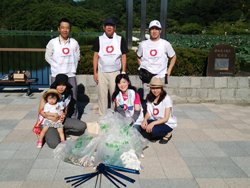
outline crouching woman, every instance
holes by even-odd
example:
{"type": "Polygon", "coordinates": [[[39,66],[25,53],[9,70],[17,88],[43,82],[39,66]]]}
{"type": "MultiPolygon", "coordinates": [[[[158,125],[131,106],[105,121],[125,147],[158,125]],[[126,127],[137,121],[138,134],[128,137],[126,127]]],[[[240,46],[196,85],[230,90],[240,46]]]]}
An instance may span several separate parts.
{"type": "Polygon", "coordinates": [[[112,96],[112,100],[116,103],[115,107],[115,111],[116,111],[125,117],[130,117],[134,120],[131,124],[131,126],[138,130],[140,133],[141,127],[141,123],[144,118],[143,115],[143,110],[142,108],[139,94],[136,91],[136,87],[132,86],[129,78],[127,74],[120,74],[116,76],[115,82],[116,84],[115,91],[112,96]]]}
{"type": "Polygon", "coordinates": [[[159,78],[153,77],[150,82],[151,83],[147,86],[150,87],[150,93],[148,94],[146,99],[147,101],[146,106],[147,104],[147,111],[144,119],[141,124],[141,129],[142,127],[141,133],[143,136],[149,140],[156,140],[160,139],[159,143],[162,144],[166,144],[172,137],[172,133],[173,128],[177,126],[177,120],[175,116],[173,114],[173,105],[172,100],[170,97],[163,88],[163,87],[167,87],[161,82],[163,81],[159,78]]]}

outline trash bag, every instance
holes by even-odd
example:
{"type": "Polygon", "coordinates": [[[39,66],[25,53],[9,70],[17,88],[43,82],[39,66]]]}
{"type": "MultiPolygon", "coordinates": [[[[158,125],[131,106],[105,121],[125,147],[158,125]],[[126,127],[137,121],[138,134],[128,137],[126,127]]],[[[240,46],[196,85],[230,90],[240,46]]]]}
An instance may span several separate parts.
{"type": "Polygon", "coordinates": [[[137,157],[139,159],[143,150],[149,143],[148,139],[143,138],[141,134],[134,128],[130,126],[132,118],[123,117],[118,113],[108,109],[103,116],[104,117],[99,118],[98,123],[100,127],[99,135],[92,134],[87,132],[87,131],[76,140],[70,140],[63,142],[58,145],[54,151],[54,157],[75,165],[86,166],[95,166],[99,163],[103,163],[117,166],[124,167],[128,165],[139,169],[140,162],[134,160],[129,162],[124,162],[124,157],[121,157],[123,154],[132,150],[137,157]]]}
{"type": "Polygon", "coordinates": [[[120,157],[125,152],[133,150],[139,159],[144,147],[146,147],[150,142],[142,136],[136,129],[130,126],[131,118],[123,117],[119,113],[110,111],[106,111],[105,115],[97,122],[101,125],[101,129],[106,133],[102,135],[102,139],[99,145],[96,153],[94,165],[98,164],[100,162],[112,165],[124,167],[124,165],[120,157]]]}
{"type": "Polygon", "coordinates": [[[93,166],[94,160],[93,154],[97,147],[100,142],[101,137],[100,137],[96,135],[90,134],[87,132],[82,135],[76,140],[68,140],[59,144],[54,150],[53,153],[53,157],[56,158],[60,159],[66,162],[71,163],[75,165],[82,166],[93,166]]]}

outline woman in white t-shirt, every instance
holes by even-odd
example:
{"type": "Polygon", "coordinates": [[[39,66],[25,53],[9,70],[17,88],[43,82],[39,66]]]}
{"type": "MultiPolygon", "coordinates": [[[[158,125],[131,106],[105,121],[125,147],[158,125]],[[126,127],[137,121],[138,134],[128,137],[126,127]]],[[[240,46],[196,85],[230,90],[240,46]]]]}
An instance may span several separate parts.
{"type": "Polygon", "coordinates": [[[146,138],[150,140],[155,140],[160,139],[159,143],[162,144],[166,144],[172,137],[172,133],[173,128],[177,126],[177,120],[175,116],[173,114],[173,105],[172,100],[170,97],[163,88],[163,87],[167,87],[161,82],[163,81],[159,78],[153,77],[150,82],[151,83],[147,86],[150,87],[150,92],[147,96],[147,111],[144,119],[141,124],[141,128],[142,128],[141,134],[146,138]]]}

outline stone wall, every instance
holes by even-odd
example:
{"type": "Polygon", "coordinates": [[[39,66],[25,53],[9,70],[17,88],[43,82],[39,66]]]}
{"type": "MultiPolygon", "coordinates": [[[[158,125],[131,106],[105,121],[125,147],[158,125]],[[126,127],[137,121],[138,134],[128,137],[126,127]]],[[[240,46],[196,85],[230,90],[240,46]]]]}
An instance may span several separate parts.
{"type": "MultiPolygon", "coordinates": [[[[250,77],[182,77],[170,76],[166,90],[172,98],[175,103],[184,103],[188,102],[192,103],[197,102],[207,102],[230,103],[250,103],[250,77]]],[[[93,75],[77,75],[78,91],[78,97],[80,101],[87,101],[96,102],[98,99],[97,85],[93,79],[93,75]]],[[[142,91],[142,85],[141,81],[137,75],[135,76],[130,76],[131,83],[139,90],[140,95],[142,91]]]]}

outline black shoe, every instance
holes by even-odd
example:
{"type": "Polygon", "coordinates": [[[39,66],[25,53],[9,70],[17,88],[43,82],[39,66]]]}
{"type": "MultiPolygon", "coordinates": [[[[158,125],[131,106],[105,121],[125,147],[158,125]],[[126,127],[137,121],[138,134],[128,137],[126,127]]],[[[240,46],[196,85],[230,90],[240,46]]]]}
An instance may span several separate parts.
{"type": "Polygon", "coordinates": [[[161,144],[167,144],[170,139],[171,141],[172,135],[171,133],[171,136],[167,137],[166,136],[162,138],[159,142],[161,144]]]}

